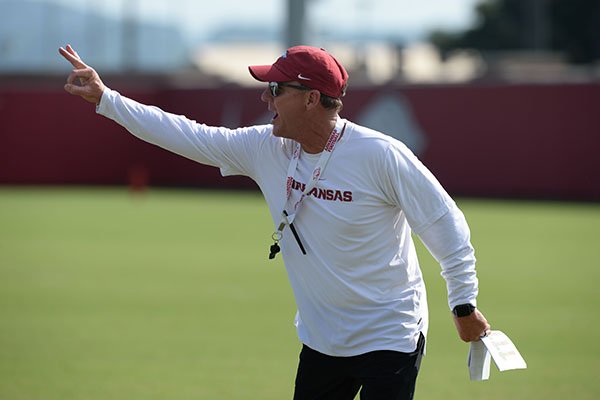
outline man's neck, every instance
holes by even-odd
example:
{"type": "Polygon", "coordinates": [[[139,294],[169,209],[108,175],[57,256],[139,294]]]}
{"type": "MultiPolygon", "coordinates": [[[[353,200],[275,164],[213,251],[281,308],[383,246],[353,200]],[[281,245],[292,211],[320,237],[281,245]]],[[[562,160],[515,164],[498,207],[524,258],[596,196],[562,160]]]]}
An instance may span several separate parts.
{"type": "Polygon", "coordinates": [[[329,138],[331,133],[335,128],[337,120],[337,114],[335,117],[326,121],[326,123],[314,125],[307,135],[303,139],[300,143],[304,152],[311,154],[317,154],[322,152],[329,138]]]}

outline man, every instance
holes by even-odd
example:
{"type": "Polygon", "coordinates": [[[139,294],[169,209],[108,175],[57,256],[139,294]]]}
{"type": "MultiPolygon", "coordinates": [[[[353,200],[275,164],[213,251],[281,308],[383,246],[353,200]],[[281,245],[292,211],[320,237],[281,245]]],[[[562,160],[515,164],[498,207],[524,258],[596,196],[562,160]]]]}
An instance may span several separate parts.
{"type": "Polygon", "coordinates": [[[361,399],[412,399],[424,346],[428,318],[425,288],[411,236],[415,232],[440,264],[448,289],[448,300],[460,338],[466,342],[479,340],[491,328],[484,317],[475,307],[478,290],[474,253],[467,224],[462,213],[434,177],[402,143],[390,137],[348,121],[338,116],[349,77],[343,66],[325,50],[307,46],[289,48],[273,65],[253,66],[248,68],[254,78],[269,84],[260,97],[275,115],[269,125],[230,129],[208,126],[135,102],[104,86],[97,73],[85,64],[71,46],[58,50],[74,66],[64,90],[96,104],[98,113],[112,119],[140,138],[201,163],[219,167],[224,176],[238,174],[249,176],[259,185],[275,222],[269,258],[282,254],[298,308],[295,323],[302,347],[295,385],[294,399],[353,399],[359,391],[361,399]]]}

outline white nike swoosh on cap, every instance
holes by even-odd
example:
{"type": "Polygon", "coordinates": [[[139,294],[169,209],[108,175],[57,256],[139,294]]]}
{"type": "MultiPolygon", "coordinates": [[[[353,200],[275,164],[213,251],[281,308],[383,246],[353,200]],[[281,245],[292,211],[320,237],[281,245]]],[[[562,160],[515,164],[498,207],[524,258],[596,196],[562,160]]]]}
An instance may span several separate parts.
{"type": "Polygon", "coordinates": [[[311,80],[310,78],[304,77],[300,72],[297,77],[302,80],[311,80]]]}

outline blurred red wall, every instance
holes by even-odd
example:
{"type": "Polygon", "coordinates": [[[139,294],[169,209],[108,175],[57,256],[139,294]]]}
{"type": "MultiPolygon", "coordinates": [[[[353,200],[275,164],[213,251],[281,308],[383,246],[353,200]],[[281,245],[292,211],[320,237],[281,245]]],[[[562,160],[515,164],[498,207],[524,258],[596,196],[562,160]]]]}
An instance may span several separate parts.
{"type": "MultiPolygon", "coordinates": [[[[353,120],[383,94],[402,97],[427,143],[419,156],[452,195],[468,196],[561,199],[600,201],[600,84],[554,84],[550,85],[446,86],[403,86],[380,88],[352,88],[344,99],[343,117],[353,120]]],[[[203,166],[136,139],[112,121],[96,115],[92,105],[63,92],[60,86],[55,90],[0,89],[0,184],[126,184],[136,180],[154,185],[209,187],[255,187],[251,181],[244,177],[222,178],[216,168],[203,166]]],[[[260,99],[260,90],[236,88],[182,90],[162,89],[120,90],[124,95],[207,124],[235,127],[263,121],[267,111],[260,99]]]]}

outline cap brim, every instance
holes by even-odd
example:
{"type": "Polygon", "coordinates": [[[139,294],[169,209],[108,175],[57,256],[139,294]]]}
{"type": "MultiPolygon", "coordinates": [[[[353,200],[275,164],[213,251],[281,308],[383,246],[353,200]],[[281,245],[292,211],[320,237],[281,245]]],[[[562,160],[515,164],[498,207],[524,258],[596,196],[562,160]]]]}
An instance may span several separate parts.
{"type": "Polygon", "coordinates": [[[290,78],[279,70],[273,65],[260,65],[258,66],[249,66],[248,68],[251,75],[257,80],[263,82],[282,82],[289,81],[290,78]]]}

